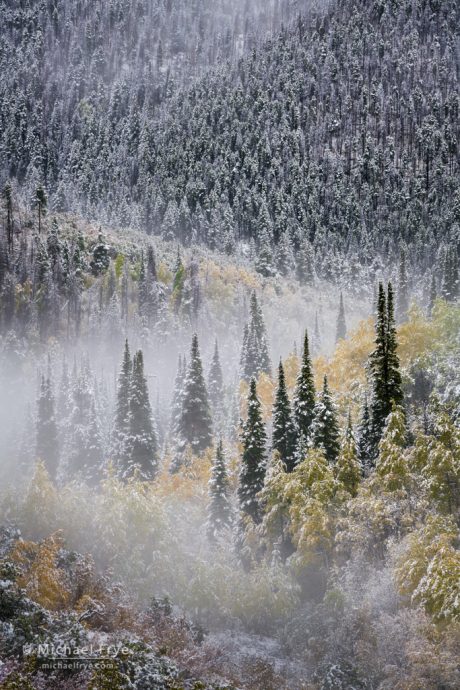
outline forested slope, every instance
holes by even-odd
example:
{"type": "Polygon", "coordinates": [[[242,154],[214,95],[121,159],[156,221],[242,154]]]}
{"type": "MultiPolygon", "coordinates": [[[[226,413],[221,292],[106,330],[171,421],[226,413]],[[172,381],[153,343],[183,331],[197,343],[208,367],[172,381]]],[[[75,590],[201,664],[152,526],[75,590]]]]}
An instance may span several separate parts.
{"type": "MultiPolygon", "coordinates": [[[[410,244],[413,267],[425,272],[442,244],[458,247],[460,213],[459,178],[458,2],[397,0],[393,2],[351,0],[330,5],[319,14],[309,13],[237,63],[221,65],[158,109],[163,79],[153,41],[147,41],[150,11],[126,7],[113,15],[87,9],[86,38],[71,28],[71,14],[52,10],[46,22],[20,19],[11,9],[2,48],[2,70],[6,77],[0,103],[2,126],[0,153],[3,178],[11,176],[33,193],[38,182],[48,188],[53,208],[77,210],[91,216],[106,217],[189,242],[201,241],[233,253],[239,240],[254,240],[260,272],[289,272],[296,265],[300,277],[306,277],[313,262],[321,276],[337,278],[343,273],[344,254],[348,256],[352,274],[358,263],[376,264],[392,260],[402,244],[410,244]],[[120,38],[113,43],[111,36],[120,27],[120,38]],[[20,36],[21,51],[11,53],[20,36]]],[[[199,34],[200,14],[191,26],[191,35],[199,34]]],[[[171,63],[174,51],[172,37],[167,42],[171,63]]],[[[181,33],[177,18],[169,21],[181,33]]]]}

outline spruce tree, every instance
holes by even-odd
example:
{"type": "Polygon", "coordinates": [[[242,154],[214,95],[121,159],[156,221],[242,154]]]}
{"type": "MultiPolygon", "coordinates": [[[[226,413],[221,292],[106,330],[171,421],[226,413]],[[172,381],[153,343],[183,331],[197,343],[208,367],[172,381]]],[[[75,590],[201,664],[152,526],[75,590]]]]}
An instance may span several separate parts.
{"type": "Polygon", "coordinates": [[[207,532],[210,540],[214,541],[222,530],[231,525],[231,507],[229,499],[229,482],[226,467],[222,440],[217,444],[215,459],[211,472],[211,477],[209,481],[209,500],[207,526],[207,532]]]}
{"type": "Polygon", "coordinates": [[[280,360],[278,372],[278,387],[276,392],[273,410],[273,425],[272,446],[273,450],[278,452],[288,472],[292,472],[295,466],[296,460],[296,430],[293,422],[290,403],[286,387],[284,371],[282,363],[280,360]]]}
{"type": "Polygon", "coordinates": [[[128,341],[126,338],[122,364],[118,379],[116,406],[113,432],[112,437],[112,452],[114,460],[118,463],[124,458],[127,450],[127,440],[129,433],[130,395],[131,387],[132,363],[128,341]]]}
{"type": "Polygon", "coordinates": [[[137,474],[141,480],[153,480],[158,472],[158,445],[153,423],[151,407],[148,392],[147,383],[144,373],[143,355],[141,349],[134,355],[133,362],[129,401],[129,433],[128,442],[129,452],[126,456],[121,476],[125,479],[137,474]]]}
{"type": "Polygon", "coordinates": [[[50,477],[56,479],[59,460],[58,430],[55,415],[55,403],[50,378],[42,375],[39,395],[37,403],[36,444],[36,459],[43,461],[50,477]]]}
{"type": "Polygon", "coordinates": [[[313,421],[315,402],[315,393],[313,373],[309,349],[308,333],[305,331],[302,359],[300,371],[297,379],[293,402],[293,415],[296,428],[298,441],[297,446],[297,461],[303,459],[310,433],[311,425],[313,421]]]}
{"type": "Polygon", "coordinates": [[[203,369],[199,351],[198,338],[194,333],[192,341],[190,361],[185,382],[182,406],[178,427],[179,440],[182,445],[182,450],[189,443],[194,454],[198,454],[202,452],[212,444],[212,421],[209,407],[207,390],[203,374],[203,369]]]}
{"type": "Polygon", "coordinates": [[[241,374],[244,379],[249,381],[252,376],[256,377],[262,372],[271,375],[271,366],[267,340],[267,334],[262,312],[257,299],[256,293],[254,290],[251,295],[250,306],[250,319],[249,323],[245,329],[240,364],[241,362],[241,374]]]}
{"type": "Polygon", "coordinates": [[[213,408],[217,407],[222,404],[223,392],[223,377],[219,354],[217,339],[215,342],[213,356],[211,362],[208,378],[208,389],[210,402],[213,408]]]}
{"type": "Polygon", "coordinates": [[[398,324],[406,320],[409,306],[409,292],[406,262],[406,253],[404,249],[401,249],[400,258],[398,280],[398,289],[397,312],[398,324]]]}
{"type": "Polygon", "coordinates": [[[347,330],[345,316],[344,304],[343,299],[343,293],[340,291],[339,308],[337,319],[336,330],[336,342],[342,339],[346,339],[347,330]]]}
{"type": "Polygon", "coordinates": [[[370,358],[370,366],[372,378],[372,401],[371,406],[372,428],[370,451],[370,458],[375,459],[377,455],[378,444],[381,439],[386,420],[391,411],[393,403],[397,405],[402,405],[403,400],[402,383],[397,352],[397,342],[394,316],[393,295],[391,283],[388,284],[387,297],[386,299],[383,286],[380,282],[378,296],[376,330],[375,349],[370,358]]]}
{"type": "Polygon", "coordinates": [[[372,457],[372,421],[367,396],[365,396],[364,402],[361,415],[361,420],[358,427],[357,440],[357,452],[360,463],[363,476],[368,476],[374,464],[372,457]]]}
{"type": "Polygon", "coordinates": [[[321,350],[321,336],[318,317],[318,313],[316,310],[315,314],[315,318],[314,333],[312,343],[312,355],[317,356],[321,350]]]}
{"type": "Polygon", "coordinates": [[[340,446],[339,441],[339,431],[335,409],[329,390],[327,376],[324,375],[323,388],[315,407],[314,419],[311,430],[312,443],[314,447],[323,450],[329,463],[335,463],[338,455],[340,446]]]}
{"type": "Polygon", "coordinates": [[[266,469],[266,450],[267,436],[261,413],[261,404],[257,396],[256,381],[252,378],[249,385],[248,404],[248,414],[247,419],[243,426],[241,438],[243,447],[242,461],[239,479],[238,495],[241,512],[252,518],[257,523],[261,521],[259,502],[257,496],[263,486],[266,469]]]}

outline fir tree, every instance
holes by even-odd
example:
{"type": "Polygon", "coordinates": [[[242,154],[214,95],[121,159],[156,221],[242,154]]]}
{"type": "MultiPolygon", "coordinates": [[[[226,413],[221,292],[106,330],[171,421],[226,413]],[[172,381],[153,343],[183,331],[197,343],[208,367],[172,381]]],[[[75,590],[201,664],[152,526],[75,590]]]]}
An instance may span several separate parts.
{"type": "Polygon", "coordinates": [[[124,458],[127,450],[127,440],[129,433],[130,394],[131,388],[132,363],[128,340],[126,340],[121,368],[118,378],[117,394],[114,425],[112,439],[112,451],[114,459],[118,463],[124,458]]]}
{"type": "Polygon", "coordinates": [[[217,444],[215,459],[211,472],[211,477],[209,481],[209,500],[207,526],[207,533],[211,541],[214,541],[222,530],[231,525],[231,508],[229,498],[229,482],[226,467],[222,440],[217,444]]]}
{"type": "Polygon", "coordinates": [[[196,334],[192,337],[191,356],[184,388],[181,413],[178,428],[178,432],[183,450],[188,443],[191,447],[194,454],[198,454],[202,452],[212,444],[212,423],[206,386],[203,374],[203,369],[199,351],[198,338],[196,334]]]}
{"type": "Polygon", "coordinates": [[[182,408],[182,399],[186,375],[186,364],[185,357],[183,358],[179,355],[176,375],[174,383],[174,387],[171,405],[171,410],[170,431],[173,436],[177,436],[179,429],[179,424],[182,408]]]}
{"type": "Polygon", "coordinates": [[[431,275],[430,288],[428,306],[428,316],[431,317],[433,312],[434,307],[437,297],[437,292],[436,277],[434,271],[431,275]]]}
{"type": "Polygon", "coordinates": [[[337,319],[336,330],[336,342],[342,339],[346,339],[347,330],[345,316],[344,304],[343,299],[343,295],[340,291],[339,308],[337,319]]]}
{"type": "Polygon", "coordinates": [[[268,348],[266,328],[261,309],[259,305],[255,291],[251,293],[250,308],[250,320],[248,325],[245,329],[242,352],[240,361],[242,369],[241,373],[243,378],[248,381],[254,376],[256,377],[262,372],[271,375],[271,366],[268,348]]]}
{"type": "Polygon", "coordinates": [[[338,455],[340,446],[339,441],[339,431],[335,409],[330,393],[328,385],[327,376],[324,375],[323,388],[315,407],[314,419],[311,430],[312,443],[314,447],[323,450],[329,463],[335,463],[338,455]]]}
{"type": "Polygon", "coordinates": [[[396,330],[394,318],[393,295],[391,283],[388,284],[387,298],[386,300],[383,286],[380,282],[378,299],[377,312],[375,349],[370,358],[370,366],[372,378],[372,402],[371,406],[372,426],[372,432],[370,452],[371,459],[375,459],[378,446],[386,420],[391,411],[393,403],[400,406],[403,401],[402,383],[399,368],[399,360],[397,354],[397,345],[396,330]]]}
{"type": "Polygon", "coordinates": [[[335,474],[337,479],[348,492],[355,497],[362,475],[361,466],[357,454],[356,442],[354,437],[350,412],[349,414],[347,427],[341,445],[337,463],[335,467],[335,474]]]}
{"type": "Polygon", "coordinates": [[[308,333],[305,331],[302,359],[300,371],[297,379],[293,402],[293,415],[297,433],[297,461],[301,461],[305,455],[313,419],[315,403],[315,392],[313,374],[309,348],[308,333]]]}
{"type": "Polygon", "coordinates": [[[409,292],[406,262],[406,253],[404,249],[401,249],[400,258],[398,280],[398,291],[397,312],[398,322],[401,323],[406,319],[409,306],[409,292]]]}
{"type": "Polygon", "coordinates": [[[110,264],[109,246],[105,243],[104,238],[101,232],[99,232],[97,242],[93,250],[90,265],[93,275],[96,276],[106,272],[110,264]]]}
{"type": "Polygon", "coordinates": [[[257,395],[256,383],[253,377],[249,383],[248,406],[248,414],[247,419],[243,426],[241,439],[243,447],[242,461],[239,480],[238,495],[241,512],[252,518],[256,523],[260,521],[260,508],[257,496],[263,486],[266,468],[266,448],[267,438],[261,412],[261,405],[257,395]]]}
{"type": "Polygon", "coordinates": [[[368,401],[366,396],[364,400],[361,416],[361,420],[358,427],[357,442],[357,452],[361,467],[362,473],[364,476],[368,476],[374,464],[372,458],[372,421],[368,401]]]}
{"type": "Polygon", "coordinates": [[[132,374],[129,401],[129,453],[125,459],[122,477],[125,479],[136,474],[143,480],[150,480],[155,478],[158,470],[158,449],[148,392],[147,383],[144,373],[143,355],[140,349],[133,358],[132,374]]]}
{"type": "Polygon", "coordinates": [[[222,369],[221,367],[217,340],[216,340],[208,377],[208,388],[209,398],[213,415],[214,428],[222,431],[224,402],[224,390],[222,369]]]}
{"type": "Polygon", "coordinates": [[[42,376],[41,380],[40,391],[37,403],[36,442],[36,458],[43,461],[50,477],[54,479],[56,478],[59,459],[58,431],[55,415],[55,405],[51,382],[49,377],[42,376]]]}
{"type": "Polygon", "coordinates": [[[277,451],[285,465],[288,472],[293,471],[296,460],[296,430],[293,422],[290,403],[286,387],[284,371],[282,363],[280,360],[278,372],[278,387],[276,392],[273,410],[273,428],[272,445],[273,451],[277,451]]]}

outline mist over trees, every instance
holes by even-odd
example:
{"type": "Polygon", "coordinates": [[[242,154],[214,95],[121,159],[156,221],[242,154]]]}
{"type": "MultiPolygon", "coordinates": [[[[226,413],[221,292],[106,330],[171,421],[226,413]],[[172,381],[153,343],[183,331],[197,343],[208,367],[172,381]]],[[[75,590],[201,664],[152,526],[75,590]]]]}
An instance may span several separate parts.
{"type": "Polygon", "coordinates": [[[459,4],[451,0],[255,0],[112,0],[108,2],[0,1],[0,656],[0,690],[128,690],[377,690],[398,689],[457,690],[460,649],[460,369],[459,4]],[[105,664],[76,665],[72,648],[83,646],[105,664]],[[52,669],[44,667],[37,644],[51,644],[50,658],[52,669]],[[107,644],[118,650],[113,659],[104,654],[107,644]]]}

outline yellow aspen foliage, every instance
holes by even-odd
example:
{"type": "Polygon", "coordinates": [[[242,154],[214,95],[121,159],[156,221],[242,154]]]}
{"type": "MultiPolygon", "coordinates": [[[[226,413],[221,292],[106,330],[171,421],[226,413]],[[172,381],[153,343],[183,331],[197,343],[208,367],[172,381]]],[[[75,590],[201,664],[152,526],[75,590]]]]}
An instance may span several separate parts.
{"type": "Polygon", "coordinates": [[[295,353],[291,353],[284,361],[283,365],[285,377],[286,385],[289,391],[292,392],[296,384],[296,380],[299,372],[300,362],[299,357],[295,353]]]}
{"type": "Polygon", "coordinates": [[[406,548],[398,559],[395,572],[396,580],[400,593],[408,598],[410,603],[422,606],[436,621],[460,621],[460,553],[456,547],[460,535],[458,528],[452,519],[436,515],[428,517],[426,523],[406,539],[406,548]]]}
{"type": "Polygon", "coordinates": [[[63,571],[58,568],[57,563],[58,554],[63,545],[61,533],[57,532],[39,543],[19,540],[8,557],[19,566],[21,573],[17,581],[18,586],[25,590],[28,597],[47,609],[55,611],[65,609],[70,603],[70,592],[66,585],[63,571]]]}
{"type": "Polygon", "coordinates": [[[407,320],[398,327],[398,354],[402,365],[405,366],[416,359],[422,358],[430,353],[438,336],[436,332],[434,324],[425,317],[418,306],[412,305],[409,311],[407,320]]]}

